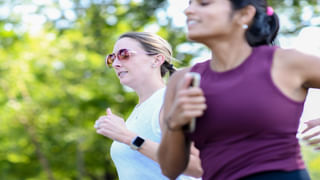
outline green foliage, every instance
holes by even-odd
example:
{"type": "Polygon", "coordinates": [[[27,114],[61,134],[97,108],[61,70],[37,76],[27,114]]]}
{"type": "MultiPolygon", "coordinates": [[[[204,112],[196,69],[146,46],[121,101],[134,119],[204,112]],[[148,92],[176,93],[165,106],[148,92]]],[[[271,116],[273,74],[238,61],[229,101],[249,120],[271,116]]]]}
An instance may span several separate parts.
{"type": "Polygon", "coordinates": [[[312,180],[316,180],[320,178],[320,158],[319,151],[316,151],[311,148],[313,147],[307,146],[302,146],[302,152],[304,160],[307,162],[307,167],[308,169],[312,180]]]}
{"type": "MultiPolygon", "coordinates": [[[[18,20],[18,15],[11,12],[10,16],[4,18],[0,17],[0,142],[0,179],[11,180],[27,179],[31,180],[54,179],[64,180],[71,179],[117,179],[117,175],[109,154],[109,148],[112,141],[96,134],[93,126],[94,122],[99,116],[105,114],[106,107],[111,107],[113,112],[125,118],[129,115],[137,101],[136,95],[128,91],[121,86],[113,70],[105,67],[104,60],[105,55],[112,51],[113,45],[119,35],[128,31],[143,31],[146,26],[157,23],[157,19],[154,14],[158,10],[166,6],[166,2],[162,0],[134,1],[92,0],[85,1],[79,0],[72,1],[72,6],[66,10],[58,0],[53,0],[51,5],[38,4],[34,13],[48,18],[43,30],[36,34],[23,31],[22,22],[18,20]],[[59,18],[50,19],[46,14],[48,6],[55,8],[62,14],[59,18]],[[75,19],[70,19],[64,14],[69,10],[75,13],[75,19]]],[[[168,24],[161,24],[158,34],[169,40],[174,50],[174,55],[182,61],[174,62],[176,66],[181,67],[187,66],[195,55],[177,51],[178,45],[186,41],[185,35],[182,29],[174,27],[168,18],[168,24]]],[[[275,0],[270,2],[281,12],[289,12],[288,3],[298,12],[302,12],[302,6],[308,3],[314,11],[314,16],[319,14],[319,9],[315,5],[318,1],[281,1],[275,0]]],[[[305,156],[313,179],[319,178],[320,156],[314,153],[306,152],[305,156]]],[[[293,13],[290,19],[297,25],[290,34],[300,28],[301,17],[297,13],[293,13]]],[[[23,2],[27,4],[32,1],[2,1],[0,6],[8,5],[12,8],[23,2]]]]}
{"type": "MultiPolygon", "coordinates": [[[[6,71],[2,77],[6,81],[1,84],[1,89],[4,95],[1,99],[1,117],[3,118],[1,127],[5,127],[1,131],[11,148],[3,149],[0,161],[5,165],[12,164],[6,172],[11,176],[2,175],[6,179],[15,174],[20,178],[37,177],[41,178],[46,174],[55,177],[68,177],[73,178],[92,175],[98,177],[96,173],[88,171],[94,167],[113,167],[111,161],[106,159],[101,155],[106,154],[105,148],[110,141],[98,136],[93,128],[93,124],[99,115],[105,114],[105,107],[111,107],[114,111],[126,116],[137,99],[133,94],[125,93],[111,69],[106,69],[103,56],[93,51],[87,51],[87,45],[92,39],[87,39],[78,31],[71,30],[58,37],[56,32],[45,32],[37,37],[27,37],[23,40],[15,43],[10,50],[2,53],[5,60],[1,68],[6,71]],[[123,107],[124,102],[128,108],[123,107]],[[100,158],[95,154],[101,154],[100,158]],[[96,163],[84,163],[87,161],[96,163]],[[39,174],[40,171],[47,172],[39,174]],[[22,171],[20,166],[24,167],[22,171]]],[[[115,177],[115,172],[113,168],[108,173],[115,177]]]]}
{"type": "Polygon", "coordinates": [[[295,34],[301,30],[303,28],[309,26],[320,26],[320,25],[319,21],[315,21],[314,19],[318,17],[319,17],[320,13],[320,7],[319,9],[320,3],[318,0],[268,0],[269,5],[275,8],[276,11],[278,15],[280,15],[282,20],[289,21],[287,22],[281,22],[280,23],[280,29],[282,34],[285,35],[290,35],[295,34]],[[288,23],[288,22],[292,22],[289,26],[288,23]],[[305,16],[301,14],[309,14],[305,16]]]}

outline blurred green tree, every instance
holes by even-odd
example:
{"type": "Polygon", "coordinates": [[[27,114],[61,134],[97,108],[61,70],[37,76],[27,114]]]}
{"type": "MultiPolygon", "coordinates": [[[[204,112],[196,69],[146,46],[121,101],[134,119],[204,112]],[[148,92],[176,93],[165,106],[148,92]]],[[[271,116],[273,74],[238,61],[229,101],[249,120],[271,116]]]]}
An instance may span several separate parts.
{"type": "MultiPolygon", "coordinates": [[[[109,154],[109,148],[112,141],[96,134],[92,124],[101,115],[105,113],[106,107],[111,107],[114,112],[125,118],[129,115],[137,99],[136,95],[120,85],[112,69],[106,69],[103,56],[112,51],[113,45],[119,35],[128,31],[143,31],[147,26],[159,24],[158,34],[169,40],[173,47],[174,53],[181,61],[174,64],[179,67],[187,66],[195,55],[189,52],[179,52],[177,46],[187,41],[183,29],[175,27],[170,18],[165,16],[166,21],[159,23],[157,15],[167,7],[167,2],[163,0],[134,1],[124,0],[77,0],[63,1],[59,0],[45,1],[17,0],[5,0],[0,2],[1,11],[6,13],[0,13],[0,148],[0,179],[11,180],[30,179],[60,179],[117,179],[117,175],[109,154]],[[28,11],[29,15],[36,16],[35,20],[43,21],[43,29],[35,33],[28,32],[24,21],[19,12],[24,10],[28,11]]],[[[290,35],[295,33],[305,26],[314,25],[313,18],[319,16],[319,2],[315,0],[302,1],[294,0],[273,0],[269,2],[281,13],[287,17],[292,26],[282,29],[282,33],[290,35]],[[312,13],[309,19],[304,18],[301,14],[309,8],[312,13]]],[[[306,156],[311,173],[314,178],[320,178],[320,156],[307,151],[306,156]]]]}

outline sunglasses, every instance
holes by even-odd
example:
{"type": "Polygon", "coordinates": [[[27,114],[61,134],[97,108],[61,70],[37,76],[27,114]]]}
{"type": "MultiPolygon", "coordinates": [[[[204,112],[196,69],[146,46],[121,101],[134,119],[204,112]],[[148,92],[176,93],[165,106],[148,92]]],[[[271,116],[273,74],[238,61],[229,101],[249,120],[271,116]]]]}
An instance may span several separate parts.
{"type": "Polygon", "coordinates": [[[116,58],[119,58],[117,59],[121,61],[124,60],[128,60],[133,53],[136,53],[136,51],[134,51],[127,49],[121,49],[116,53],[118,54],[112,53],[108,55],[107,56],[105,60],[106,64],[108,67],[112,67],[112,65],[116,58]]]}
{"type": "MultiPolygon", "coordinates": [[[[121,61],[124,60],[128,60],[132,54],[138,53],[137,52],[132,50],[126,49],[120,49],[116,54],[114,53],[107,55],[106,59],[105,60],[107,66],[111,68],[113,63],[114,62],[116,58],[119,58],[117,59],[121,61]]],[[[146,55],[153,56],[151,55],[155,55],[158,53],[146,53],[146,55]]]]}

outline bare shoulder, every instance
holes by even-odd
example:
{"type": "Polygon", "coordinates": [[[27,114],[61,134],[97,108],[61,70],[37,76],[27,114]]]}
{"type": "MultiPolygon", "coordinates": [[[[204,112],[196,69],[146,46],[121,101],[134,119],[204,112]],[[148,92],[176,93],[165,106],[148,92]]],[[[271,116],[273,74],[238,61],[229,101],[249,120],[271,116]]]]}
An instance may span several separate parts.
{"type": "Polygon", "coordinates": [[[320,62],[320,58],[319,57],[307,54],[294,49],[286,49],[278,48],[275,53],[275,55],[274,57],[277,63],[281,63],[281,64],[289,66],[289,67],[302,68],[305,66],[308,66],[314,63],[318,63],[320,62]]]}
{"type": "Polygon", "coordinates": [[[274,69],[275,67],[278,71],[287,72],[291,74],[286,74],[290,77],[297,77],[305,88],[320,88],[320,57],[308,54],[292,49],[282,49],[280,48],[276,50],[274,57],[274,69]]]}

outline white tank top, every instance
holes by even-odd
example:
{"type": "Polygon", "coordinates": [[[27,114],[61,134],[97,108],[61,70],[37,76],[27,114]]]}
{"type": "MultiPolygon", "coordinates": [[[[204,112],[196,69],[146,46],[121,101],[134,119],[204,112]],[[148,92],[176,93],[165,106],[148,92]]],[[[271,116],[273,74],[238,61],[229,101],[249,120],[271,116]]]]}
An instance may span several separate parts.
{"type": "MultiPolygon", "coordinates": [[[[128,145],[114,141],[111,146],[111,157],[116,167],[118,175],[120,180],[168,180],[168,178],[161,174],[161,170],[159,164],[145,156],[139,152],[131,149],[128,145]]],[[[164,100],[165,88],[163,88],[158,90],[150,97],[141,104],[136,106],[126,121],[126,125],[129,130],[134,132],[143,138],[159,143],[161,139],[161,133],[159,121],[159,117],[161,108],[164,100]]],[[[181,176],[177,179],[184,180],[195,179],[187,176],[181,176]]]]}

